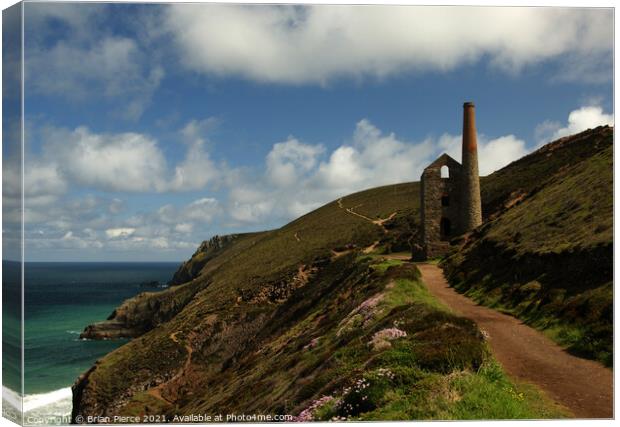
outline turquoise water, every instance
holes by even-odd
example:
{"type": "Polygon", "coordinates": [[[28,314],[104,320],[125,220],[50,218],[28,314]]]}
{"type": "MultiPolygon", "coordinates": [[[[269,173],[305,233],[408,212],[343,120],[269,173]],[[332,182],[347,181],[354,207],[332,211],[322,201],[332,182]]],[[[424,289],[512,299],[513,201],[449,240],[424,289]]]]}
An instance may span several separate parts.
{"type": "MultiPolygon", "coordinates": [[[[122,301],[144,291],[156,291],[161,289],[140,287],[141,283],[155,281],[164,284],[168,282],[179,265],[178,263],[25,263],[25,319],[24,338],[25,357],[24,368],[26,402],[30,402],[30,406],[41,409],[42,404],[59,396],[66,398],[70,387],[79,375],[89,368],[96,360],[123,344],[126,340],[96,341],[79,339],[79,334],[88,324],[106,319],[122,301]]],[[[5,350],[4,376],[3,385],[13,390],[19,390],[19,307],[14,304],[3,312],[3,343],[5,350]]],[[[8,281],[3,279],[3,295],[19,298],[19,281],[8,281]]],[[[19,277],[19,265],[3,262],[4,275],[8,278],[19,277]]]]}
{"type": "Polygon", "coordinates": [[[2,327],[3,356],[2,361],[3,381],[3,385],[13,390],[21,390],[21,279],[21,265],[15,262],[3,261],[2,266],[2,291],[3,303],[2,318],[3,322],[2,327]]]}

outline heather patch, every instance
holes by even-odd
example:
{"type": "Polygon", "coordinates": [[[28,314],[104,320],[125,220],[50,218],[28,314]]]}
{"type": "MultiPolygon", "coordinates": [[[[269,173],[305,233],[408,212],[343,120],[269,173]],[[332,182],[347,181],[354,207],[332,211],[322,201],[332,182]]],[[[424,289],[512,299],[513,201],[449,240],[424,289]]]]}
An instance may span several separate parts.
{"type": "Polygon", "coordinates": [[[297,416],[293,418],[293,422],[307,422],[316,420],[320,420],[322,415],[327,411],[325,410],[339,404],[339,400],[331,396],[324,396],[320,398],[315,400],[305,409],[297,416]]]}
{"type": "Polygon", "coordinates": [[[339,337],[351,332],[356,329],[364,328],[369,325],[372,321],[380,316],[384,311],[379,307],[379,303],[384,299],[385,294],[379,293],[366,300],[349,313],[345,319],[340,324],[341,326],[336,335],[339,337]]]}

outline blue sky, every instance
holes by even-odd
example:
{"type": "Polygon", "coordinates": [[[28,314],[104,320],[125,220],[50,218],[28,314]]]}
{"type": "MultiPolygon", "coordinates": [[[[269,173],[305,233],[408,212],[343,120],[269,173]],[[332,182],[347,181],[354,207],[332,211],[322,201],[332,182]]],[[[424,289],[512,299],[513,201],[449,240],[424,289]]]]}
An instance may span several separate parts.
{"type": "MultiPolygon", "coordinates": [[[[26,81],[26,255],[28,260],[80,261],[183,260],[193,253],[199,242],[213,235],[277,227],[341,195],[379,185],[417,180],[424,166],[445,151],[459,160],[462,103],[468,99],[476,102],[482,174],[490,173],[550,140],[594,126],[613,123],[612,99],[613,15],[610,9],[302,6],[161,5],[25,3],[26,81]]],[[[5,168],[5,183],[12,172],[5,168]]]]}

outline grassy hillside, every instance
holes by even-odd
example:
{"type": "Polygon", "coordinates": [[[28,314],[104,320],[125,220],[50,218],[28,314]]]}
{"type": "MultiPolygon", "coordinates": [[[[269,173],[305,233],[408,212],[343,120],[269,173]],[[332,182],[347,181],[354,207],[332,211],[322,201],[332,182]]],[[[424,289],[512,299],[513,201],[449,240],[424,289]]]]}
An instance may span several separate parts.
{"type": "MultiPolygon", "coordinates": [[[[419,197],[418,183],[375,188],[337,200],[275,231],[241,236],[203,267],[194,280],[166,291],[192,295],[171,319],[152,325],[152,329],[100,360],[74,387],[74,415],[129,414],[254,413],[287,414],[316,419],[447,419],[470,418],[535,418],[562,415],[561,411],[546,403],[536,391],[510,382],[488,353],[483,337],[472,322],[452,315],[428,294],[415,267],[381,259],[378,253],[402,247],[416,233],[419,197]]],[[[161,294],[143,294],[142,299],[162,298],[161,294]]],[[[160,304],[147,304],[157,311],[160,304]]]]}
{"type": "Polygon", "coordinates": [[[286,282],[291,280],[298,272],[300,266],[311,269],[312,265],[330,258],[333,250],[343,251],[366,248],[380,241],[385,248],[409,249],[408,241],[416,231],[419,214],[419,183],[407,183],[372,189],[351,195],[328,204],[276,230],[258,233],[239,234],[232,243],[217,251],[215,256],[200,250],[178,270],[189,272],[184,276],[193,278],[188,282],[161,292],[151,293],[145,292],[128,301],[111,315],[108,321],[92,325],[81,335],[86,338],[135,337],[170,319],[186,306],[196,294],[208,286],[210,297],[223,305],[240,296],[263,292],[268,288],[275,292],[288,292],[286,282]],[[372,220],[391,218],[380,226],[372,220]]]}
{"type": "Polygon", "coordinates": [[[562,138],[545,145],[538,150],[516,161],[486,177],[481,178],[481,192],[483,207],[483,211],[485,218],[495,215],[518,202],[520,198],[544,186],[546,181],[558,172],[573,165],[577,164],[610,145],[613,140],[613,128],[605,126],[585,131],[579,134],[562,138]]]}
{"type": "MultiPolygon", "coordinates": [[[[428,294],[414,265],[381,257],[387,252],[407,250],[419,231],[419,183],[406,183],[372,189],[338,199],[276,230],[237,236],[215,252],[199,251],[182,268],[189,281],[157,294],[145,293],[125,303],[98,331],[112,326],[131,331],[136,338],[100,360],[74,386],[74,415],[232,413],[292,414],[304,419],[351,419],[368,420],[506,418],[540,418],[564,415],[534,389],[510,382],[488,352],[484,338],[474,324],[449,312],[428,294]]],[[[611,130],[607,128],[558,141],[482,180],[485,223],[480,229],[454,242],[455,253],[443,264],[453,284],[479,300],[509,310],[544,329],[557,332],[555,338],[579,333],[584,343],[594,342],[592,355],[609,343],[611,279],[610,190],[611,130]]]]}
{"type": "Polygon", "coordinates": [[[414,265],[351,252],[335,258],[313,273],[306,284],[297,287],[289,298],[275,302],[254,296],[223,309],[211,304],[206,291],[171,321],[120,348],[97,364],[78,394],[79,414],[123,414],[127,415],[168,414],[170,422],[179,414],[220,413],[295,414],[299,420],[355,419],[360,420],[527,418],[560,417],[564,412],[550,404],[535,389],[512,383],[489,354],[483,336],[471,321],[453,315],[430,295],[419,279],[419,272],[414,265]]]}
{"type": "Polygon", "coordinates": [[[597,359],[608,365],[612,363],[613,315],[612,280],[613,254],[613,130],[607,126],[562,139],[546,146],[485,179],[483,183],[483,193],[488,219],[482,227],[461,243],[443,265],[453,286],[480,302],[511,313],[542,330],[576,354],[597,359]]]}

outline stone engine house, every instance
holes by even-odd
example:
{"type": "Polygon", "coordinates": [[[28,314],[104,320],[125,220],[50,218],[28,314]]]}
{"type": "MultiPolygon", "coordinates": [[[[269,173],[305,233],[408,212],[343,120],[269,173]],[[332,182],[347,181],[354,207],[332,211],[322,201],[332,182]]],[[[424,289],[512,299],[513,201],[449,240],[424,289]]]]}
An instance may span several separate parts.
{"type": "Polygon", "coordinates": [[[420,244],[413,254],[413,259],[424,259],[436,257],[443,255],[448,251],[450,245],[449,241],[454,237],[472,230],[482,223],[480,190],[477,153],[477,140],[475,124],[475,108],[473,103],[467,101],[464,105],[463,124],[462,165],[445,153],[424,169],[421,178],[421,216],[422,234],[420,244]]]}

